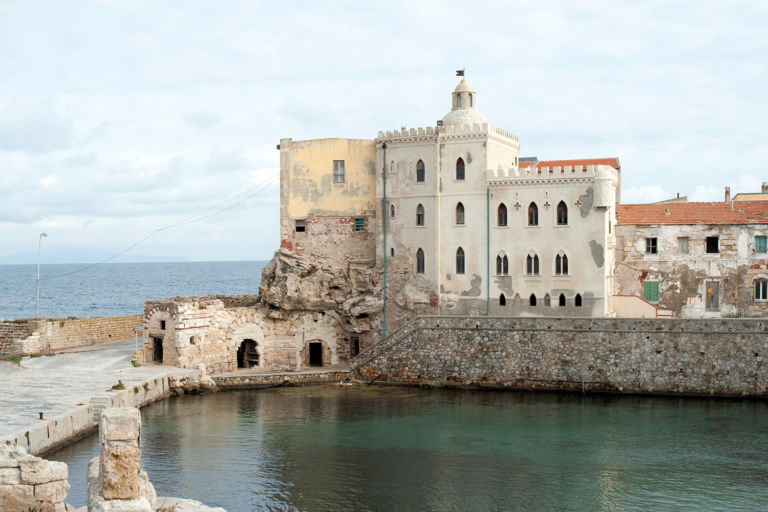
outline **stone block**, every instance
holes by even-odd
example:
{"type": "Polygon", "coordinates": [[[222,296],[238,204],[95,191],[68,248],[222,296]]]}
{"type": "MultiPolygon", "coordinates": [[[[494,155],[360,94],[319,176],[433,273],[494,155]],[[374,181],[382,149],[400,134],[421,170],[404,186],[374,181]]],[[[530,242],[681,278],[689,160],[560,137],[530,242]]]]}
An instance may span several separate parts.
{"type": "Polygon", "coordinates": [[[64,462],[50,461],[43,459],[36,458],[33,460],[22,461],[20,464],[21,472],[21,479],[23,483],[33,485],[46,483],[58,480],[66,480],[68,477],[68,471],[67,466],[64,462]]]}
{"type": "Polygon", "coordinates": [[[101,473],[102,495],[106,500],[121,499],[135,499],[139,494],[140,450],[138,446],[122,444],[120,445],[102,446],[101,457],[101,473]]]}
{"type": "Polygon", "coordinates": [[[70,487],[69,483],[65,480],[59,480],[57,481],[35,485],[34,490],[35,499],[51,503],[61,503],[65,501],[67,493],[67,491],[70,487]]]}
{"type": "Polygon", "coordinates": [[[15,485],[21,483],[21,473],[19,468],[9,467],[0,468],[0,485],[15,485]]]}
{"type": "Polygon", "coordinates": [[[0,485],[0,511],[22,511],[26,512],[28,508],[36,506],[34,499],[34,489],[32,485],[0,485]]]}
{"type": "Polygon", "coordinates": [[[140,434],[140,427],[141,423],[139,410],[131,407],[126,407],[122,408],[107,408],[102,411],[100,427],[100,441],[131,441],[139,438],[140,434]]]}

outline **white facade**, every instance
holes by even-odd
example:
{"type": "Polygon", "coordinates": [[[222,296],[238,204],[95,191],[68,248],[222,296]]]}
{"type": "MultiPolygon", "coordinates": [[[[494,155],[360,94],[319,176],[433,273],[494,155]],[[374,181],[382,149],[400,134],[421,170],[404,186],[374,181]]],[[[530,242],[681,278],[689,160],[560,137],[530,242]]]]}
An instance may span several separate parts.
{"type": "Polygon", "coordinates": [[[463,79],[452,94],[451,111],[442,119],[442,126],[380,132],[377,141],[377,264],[386,266],[393,297],[401,302],[428,303],[435,314],[474,314],[603,316],[609,313],[613,261],[615,210],[619,177],[618,166],[598,165],[589,161],[574,161],[569,165],[547,167],[546,163],[520,162],[518,137],[489,123],[477,110],[477,93],[463,79]],[[528,209],[533,202],[539,213],[535,225],[529,225],[528,209]],[[506,209],[506,225],[500,224],[498,210],[502,203],[506,209]],[[562,202],[568,214],[558,222],[558,205],[562,202]],[[423,272],[418,258],[419,250],[423,253],[423,272]]]}

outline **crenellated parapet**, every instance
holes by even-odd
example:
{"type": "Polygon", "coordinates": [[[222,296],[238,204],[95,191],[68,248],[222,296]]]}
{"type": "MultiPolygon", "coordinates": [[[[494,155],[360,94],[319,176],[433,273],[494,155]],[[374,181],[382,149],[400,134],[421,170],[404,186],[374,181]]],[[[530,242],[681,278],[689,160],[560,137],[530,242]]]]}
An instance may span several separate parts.
{"type": "Polygon", "coordinates": [[[466,123],[468,124],[412,128],[402,127],[398,130],[378,131],[377,142],[398,143],[413,143],[421,140],[433,142],[438,136],[442,139],[478,137],[482,136],[499,139],[519,149],[519,140],[517,136],[506,130],[487,123],[466,123]]]}

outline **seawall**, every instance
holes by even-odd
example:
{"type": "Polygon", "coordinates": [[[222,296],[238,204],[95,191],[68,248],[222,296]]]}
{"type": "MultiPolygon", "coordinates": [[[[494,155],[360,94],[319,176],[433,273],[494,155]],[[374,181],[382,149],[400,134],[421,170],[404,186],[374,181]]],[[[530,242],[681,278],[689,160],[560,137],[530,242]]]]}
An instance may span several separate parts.
{"type": "Polygon", "coordinates": [[[75,348],[100,344],[135,337],[134,328],[143,326],[143,314],[116,316],[28,320],[23,322],[0,322],[0,353],[11,355],[37,355],[75,348]]]}
{"type": "Polygon", "coordinates": [[[416,318],[378,345],[362,353],[350,362],[357,378],[366,382],[413,385],[566,391],[737,396],[768,398],[768,369],[763,361],[768,354],[768,322],[761,320],[723,319],[712,320],[688,319],[534,318],[425,316],[416,318]]]}

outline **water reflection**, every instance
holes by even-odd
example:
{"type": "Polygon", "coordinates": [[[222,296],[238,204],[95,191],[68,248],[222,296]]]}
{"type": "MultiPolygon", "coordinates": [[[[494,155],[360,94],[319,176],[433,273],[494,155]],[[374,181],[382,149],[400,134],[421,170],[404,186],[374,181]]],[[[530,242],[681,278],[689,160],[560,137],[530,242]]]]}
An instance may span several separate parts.
{"type": "MultiPolygon", "coordinates": [[[[143,464],[160,494],[192,497],[233,512],[257,510],[667,510],[761,510],[768,496],[768,404],[757,401],[691,400],[485,392],[464,392],[385,388],[333,387],[284,388],[186,397],[161,402],[143,410],[143,464]]],[[[72,486],[70,502],[84,505],[84,485],[74,481],[95,451],[95,439],[88,439],[58,453],[54,458],[70,463],[72,486]]]]}

